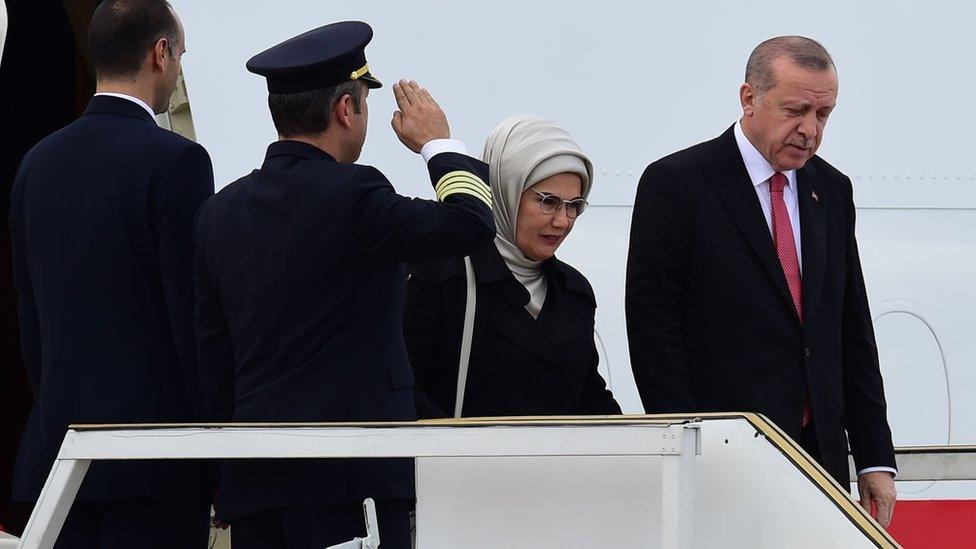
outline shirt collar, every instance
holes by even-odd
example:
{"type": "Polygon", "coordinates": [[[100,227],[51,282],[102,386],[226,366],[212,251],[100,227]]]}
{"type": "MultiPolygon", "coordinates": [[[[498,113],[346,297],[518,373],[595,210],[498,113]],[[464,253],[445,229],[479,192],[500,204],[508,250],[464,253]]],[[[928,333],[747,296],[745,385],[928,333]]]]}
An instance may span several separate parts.
{"type": "MultiPolygon", "coordinates": [[[[734,134],[737,145],[752,183],[757,187],[771,178],[775,171],[768,161],[762,155],[748,139],[745,135],[741,127],[741,121],[736,121],[734,128],[734,134]]],[[[783,172],[791,186],[796,182],[795,170],[783,172]]]]}
{"type": "Polygon", "coordinates": [[[155,119],[155,114],[153,110],[147,103],[136,97],[125,94],[110,92],[100,92],[93,95],[98,96],[107,96],[119,98],[131,101],[142,107],[143,109],[147,111],[152,118],[155,119]]]}

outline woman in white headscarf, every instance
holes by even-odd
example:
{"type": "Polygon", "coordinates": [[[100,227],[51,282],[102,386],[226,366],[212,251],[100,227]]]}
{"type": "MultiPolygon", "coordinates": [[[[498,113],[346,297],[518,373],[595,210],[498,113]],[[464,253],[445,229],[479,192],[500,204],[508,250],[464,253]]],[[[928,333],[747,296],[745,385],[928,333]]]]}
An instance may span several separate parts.
{"type": "Polygon", "coordinates": [[[518,115],[504,120],[488,137],[482,159],[489,164],[497,234],[494,244],[466,258],[410,264],[404,329],[409,355],[415,374],[419,417],[486,416],[554,414],[620,414],[620,409],[597,370],[599,360],[593,337],[595,300],[591,286],[583,275],[554,256],[586,207],[593,180],[592,163],[563,128],[536,116],[518,115]]]}

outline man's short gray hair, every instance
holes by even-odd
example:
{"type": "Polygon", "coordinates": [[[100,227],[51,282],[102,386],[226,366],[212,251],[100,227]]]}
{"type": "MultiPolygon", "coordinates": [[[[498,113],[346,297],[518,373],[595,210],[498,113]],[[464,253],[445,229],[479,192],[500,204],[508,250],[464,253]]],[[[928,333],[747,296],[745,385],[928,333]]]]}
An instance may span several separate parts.
{"type": "Polygon", "coordinates": [[[830,55],[823,45],[812,39],[801,36],[781,36],[766,40],[758,45],[751,54],[747,63],[745,75],[745,81],[751,85],[759,96],[776,86],[776,82],[772,67],[773,61],[781,57],[786,57],[801,67],[816,71],[823,71],[834,68],[834,63],[830,55]]]}

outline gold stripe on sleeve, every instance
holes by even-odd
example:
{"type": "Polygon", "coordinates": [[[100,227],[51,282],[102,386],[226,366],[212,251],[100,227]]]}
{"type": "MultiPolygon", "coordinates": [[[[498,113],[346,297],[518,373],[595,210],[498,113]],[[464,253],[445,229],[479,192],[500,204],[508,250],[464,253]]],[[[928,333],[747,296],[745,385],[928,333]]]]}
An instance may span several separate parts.
{"type": "Polygon", "coordinates": [[[435,186],[435,190],[456,179],[465,179],[482,186],[489,195],[490,197],[490,188],[478,176],[471,172],[462,170],[459,170],[450,172],[441,177],[435,186]]]}
{"type": "Polygon", "coordinates": [[[443,185],[437,195],[439,200],[443,201],[445,197],[459,189],[463,188],[476,193],[484,200],[491,204],[491,194],[485,191],[484,187],[466,180],[453,180],[443,185]]]}
{"type": "Polygon", "coordinates": [[[435,186],[435,192],[438,200],[442,201],[448,196],[457,192],[462,192],[479,198],[491,207],[492,203],[491,191],[484,181],[471,172],[458,170],[444,175],[440,179],[435,186]]]}
{"type": "Polygon", "coordinates": [[[445,197],[454,194],[466,194],[477,198],[484,202],[490,209],[491,205],[491,201],[485,199],[482,195],[475,191],[468,189],[463,188],[459,188],[455,190],[452,190],[445,194],[445,197]]]}

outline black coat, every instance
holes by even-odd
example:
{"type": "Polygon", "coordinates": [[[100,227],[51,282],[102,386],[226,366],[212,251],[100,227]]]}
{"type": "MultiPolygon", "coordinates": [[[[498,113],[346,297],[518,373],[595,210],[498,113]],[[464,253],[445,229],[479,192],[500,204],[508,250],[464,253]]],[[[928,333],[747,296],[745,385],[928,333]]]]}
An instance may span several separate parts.
{"type": "Polygon", "coordinates": [[[761,207],[735,141],[732,128],[719,137],[651,163],[641,178],[636,196],[627,271],[626,311],[632,366],[646,412],[747,411],[765,414],[796,441],[800,439],[803,399],[808,392],[825,469],[846,487],[848,439],[858,468],[895,465],[876,346],[855,236],[855,213],[850,180],[819,157],[813,157],[797,174],[802,253],[803,325],[798,319],[761,207]]]}
{"type": "MultiPolygon", "coordinates": [[[[146,110],[126,99],[96,96],[80,119],[41,141],[25,156],[12,190],[10,218],[23,354],[35,400],[20,447],[15,472],[15,498],[36,500],[70,423],[188,422],[202,419],[202,400],[197,371],[193,329],[192,224],[200,204],[214,192],[210,158],[201,146],[157,126],[146,110]]],[[[208,483],[197,465],[188,463],[94,462],[78,497],[84,499],[147,497],[190,499],[209,497],[208,483]]]]}
{"type": "MultiPolygon", "coordinates": [[[[464,417],[485,416],[619,414],[620,409],[597,370],[599,360],[593,333],[596,302],[591,286],[583,275],[554,257],[543,264],[548,286],[545,302],[537,319],[533,319],[523,306],[529,302],[529,292],[515,279],[494,245],[490,245],[471,256],[477,282],[474,328],[463,410],[464,417]]],[[[466,280],[463,259],[454,258],[449,260],[410,264],[404,323],[404,334],[417,382],[416,398],[420,418],[452,417],[454,412],[460,351],[466,299],[466,280]]]]}
{"type": "MultiPolygon", "coordinates": [[[[284,140],[270,145],[263,167],[225,187],[202,207],[196,228],[197,331],[204,394],[212,420],[243,422],[288,422],[414,420],[413,382],[401,326],[406,274],[404,261],[458,255],[480,247],[494,236],[494,224],[488,204],[468,194],[451,194],[441,203],[398,196],[387,179],[373,167],[339,162],[313,145],[284,140]]],[[[218,510],[226,519],[270,508],[360,501],[369,496],[377,499],[412,498],[414,493],[412,460],[349,460],[227,461],[222,465],[218,510]]],[[[486,181],[487,165],[461,154],[443,153],[432,158],[428,166],[433,182],[454,171],[470,172],[486,181]]]]}

